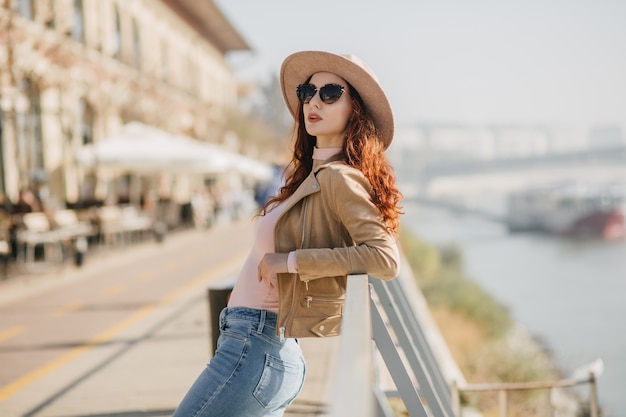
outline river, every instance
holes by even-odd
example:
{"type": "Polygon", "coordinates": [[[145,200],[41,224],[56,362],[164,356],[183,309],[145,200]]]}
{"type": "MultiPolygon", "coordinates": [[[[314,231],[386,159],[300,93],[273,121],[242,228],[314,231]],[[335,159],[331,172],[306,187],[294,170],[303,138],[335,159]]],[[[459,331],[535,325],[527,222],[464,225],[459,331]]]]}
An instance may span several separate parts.
{"type": "Polygon", "coordinates": [[[466,274],[509,308],[515,320],[524,326],[547,346],[560,368],[567,374],[601,357],[605,369],[598,380],[599,398],[605,417],[626,417],[626,397],[622,392],[626,385],[626,301],[626,241],[608,242],[597,240],[577,241],[537,234],[510,234],[503,225],[474,217],[460,215],[407,202],[404,206],[403,224],[423,240],[436,244],[455,244],[462,250],[466,274]]]}

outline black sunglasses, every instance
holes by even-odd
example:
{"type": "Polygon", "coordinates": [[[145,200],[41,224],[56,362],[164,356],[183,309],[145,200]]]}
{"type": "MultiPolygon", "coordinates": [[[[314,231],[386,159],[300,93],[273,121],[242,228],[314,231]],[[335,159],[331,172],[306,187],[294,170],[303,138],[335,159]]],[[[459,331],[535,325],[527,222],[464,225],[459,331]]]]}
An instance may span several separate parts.
{"type": "Polygon", "coordinates": [[[315,95],[318,90],[320,98],[325,104],[331,104],[339,100],[345,89],[342,85],[336,84],[327,84],[319,88],[319,89],[313,84],[308,83],[299,85],[296,90],[299,101],[304,104],[308,104],[315,95]]]}

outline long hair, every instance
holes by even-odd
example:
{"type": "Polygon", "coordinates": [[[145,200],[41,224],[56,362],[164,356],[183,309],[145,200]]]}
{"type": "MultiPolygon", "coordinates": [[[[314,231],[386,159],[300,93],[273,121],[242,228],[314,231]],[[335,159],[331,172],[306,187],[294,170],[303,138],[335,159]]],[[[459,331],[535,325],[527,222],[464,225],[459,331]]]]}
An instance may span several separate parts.
{"type": "MultiPolygon", "coordinates": [[[[342,146],[341,157],[347,164],[361,171],[370,183],[371,189],[372,202],[380,211],[382,220],[390,232],[397,233],[400,222],[399,217],[402,213],[400,205],[402,195],[395,185],[395,174],[385,154],[385,147],[371,118],[367,113],[359,93],[348,83],[350,95],[352,99],[352,113],[345,130],[345,139],[342,146]]],[[[297,112],[297,118],[299,122],[295,125],[295,140],[292,158],[285,171],[287,175],[284,186],[280,188],[279,193],[268,200],[261,211],[261,215],[265,214],[272,205],[285,201],[293,194],[311,172],[313,165],[313,154],[316,138],[308,134],[305,127],[303,109],[299,106],[297,112]]]]}

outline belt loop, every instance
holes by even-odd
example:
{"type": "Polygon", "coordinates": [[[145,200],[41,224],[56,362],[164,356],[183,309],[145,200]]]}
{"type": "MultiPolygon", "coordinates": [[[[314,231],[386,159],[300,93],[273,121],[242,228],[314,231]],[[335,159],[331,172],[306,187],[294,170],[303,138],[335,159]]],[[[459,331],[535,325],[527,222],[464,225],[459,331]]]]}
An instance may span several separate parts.
{"type": "Polygon", "coordinates": [[[263,332],[264,324],[265,326],[266,314],[266,310],[261,310],[260,312],[259,325],[257,329],[257,333],[260,334],[263,332]]]}
{"type": "Polygon", "coordinates": [[[220,312],[218,322],[220,330],[224,330],[225,326],[226,317],[227,313],[227,308],[223,308],[220,312]]]}

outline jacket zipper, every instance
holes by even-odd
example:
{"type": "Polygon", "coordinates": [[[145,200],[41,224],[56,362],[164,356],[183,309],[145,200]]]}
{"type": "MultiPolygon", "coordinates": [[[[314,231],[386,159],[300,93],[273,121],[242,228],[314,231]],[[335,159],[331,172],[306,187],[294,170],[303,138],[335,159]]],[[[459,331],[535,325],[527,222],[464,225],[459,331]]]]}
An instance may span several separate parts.
{"type": "Polygon", "coordinates": [[[310,308],[310,304],[311,302],[330,303],[340,304],[341,302],[334,298],[324,298],[308,296],[305,299],[307,304],[307,308],[310,308]]]}
{"type": "MultiPolygon", "coordinates": [[[[292,293],[292,303],[288,313],[283,324],[279,329],[279,337],[281,342],[285,342],[285,325],[289,320],[293,312],[293,307],[295,302],[296,290],[296,283],[294,282],[292,293]]],[[[304,203],[303,214],[300,249],[304,246],[305,230],[306,217],[308,205],[308,199],[305,199],[304,203]]],[[[308,291],[308,281],[305,281],[306,287],[308,291]]],[[[297,280],[297,276],[295,276],[293,280],[297,280]]]]}

